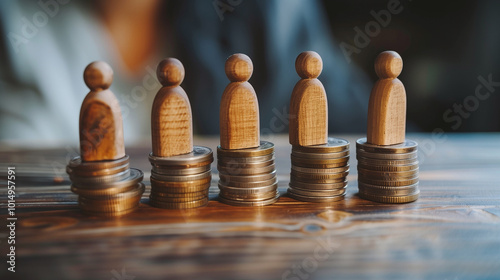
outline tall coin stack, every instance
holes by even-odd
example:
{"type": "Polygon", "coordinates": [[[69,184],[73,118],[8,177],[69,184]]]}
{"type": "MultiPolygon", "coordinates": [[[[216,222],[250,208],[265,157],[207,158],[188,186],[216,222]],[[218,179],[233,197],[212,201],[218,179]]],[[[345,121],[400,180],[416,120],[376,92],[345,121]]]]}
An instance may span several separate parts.
{"type": "Polygon", "coordinates": [[[366,138],[358,139],[356,145],[358,165],[358,180],[359,196],[366,199],[378,202],[387,203],[404,203],[417,200],[419,195],[418,180],[419,168],[417,154],[417,143],[411,140],[407,140],[401,144],[385,146],[371,145],[366,142],[366,138]]]}
{"type": "Polygon", "coordinates": [[[227,150],[223,149],[219,146],[217,150],[219,177],[219,190],[220,188],[219,200],[224,203],[237,206],[258,206],[271,204],[278,200],[279,194],[277,187],[278,181],[276,175],[274,152],[274,146],[272,143],[263,141],[258,148],[250,149],[239,149],[227,150]]]}
{"type": "Polygon", "coordinates": [[[289,141],[292,146],[291,159],[292,164],[288,192],[288,196],[301,201],[325,203],[341,200],[345,197],[347,183],[346,178],[349,172],[349,141],[335,138],[328,138],[328,109],[326,92],[321,82],[317,79],[322,70],[322,59],[316,52],[307,51],[298,55],[295,64],[296,70],[301,79],[295,84],[290,101],[289,141]]]}
{"type": "Polygon", "coordinates": [[[360,197],[369,200],[382,203],[407,203],[417,200],[420,192],[418,187],[419,175],[417,152],[417,143],[405,138],[406,106],[406,93],[402,82],[397,78],[402,71],[403,63],[399,54],[393,51],[385,51],[378,55],[375,62],[375,70],[379,78],[371,91],[368,112],[367,138],[358,139],[356,145],[358,164],[358,184],[360,197]]]}
{"type": "Polygon", "coordinates": [[[210,148],[199,146],[193,146],[192,115],[189,99],[180,85],[185,75],[184,68],[181,62],[174,58],[168,58],[161,61],[157,68],[157,77],[163,87],[158,92],[153,103],[151,119],[152,131],[152,145],[153,151],[149,156],[149,160],[152,166],[151,177],[151,188],[150,203],[153,207],[172,209],[184,209],[205,206],[209,200],[208,194],[211,181],[211,164],[213,160],[213,153],[210,148]]]}
{"type": "Polygon", "coordinates": [[[81,209],[86,214],[110,217],[125,215],[138,208],[145,186],[141,182],[143,178],[143,174],[141,170],[129,168],[129,157],[125,153],[124,147],[122,118],[118,101],[114,95],[109,89],[113,78],[113,72],[110,66],[103,62],[93,62],[87,66],[84,72],[84,81],[91,90],[87,95],[82,104],[80,114],[80,145],[81,155],[71,159],[67,167],[67,172],[72,182],[71,190],[79,195],[78,202],[81,209]]]}
{"type": "Polygon", "coordinates": [[[279,200],[279,193],[277,189],[277,180],[274,159],[274,146],[271,142],[260,141],[259,108],[257,97],[253,88],[248,81],[253,73],[253,64],[249,57],[243,54],[234,54],[228,58],[225,64],[225,72],[230,81],[222,96],[220,111],[220,145],[217,150],[219,176],[220,202],[236,206],[262,206],[271,204],[279,200]]]}
{"type": "Polygon", "coordinates": [[[335,138],[328,138],[328,143],[323,145],[305,146],[292,146],[291,161],[292,166],[291,170],[289,187],[287,192],[290,197],[298,200],[312,202],[332,202],[344,199],[348,183],[346,178],[349,173],[349,143],[347,140],[335,138]]]}

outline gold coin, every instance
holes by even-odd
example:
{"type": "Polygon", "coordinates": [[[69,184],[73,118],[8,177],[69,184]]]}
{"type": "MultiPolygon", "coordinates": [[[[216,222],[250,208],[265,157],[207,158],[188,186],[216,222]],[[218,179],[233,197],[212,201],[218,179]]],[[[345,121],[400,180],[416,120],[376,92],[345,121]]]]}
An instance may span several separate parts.
{"type": "Polygon", "coordinates": [[[219,194],[219,197],[222,197],[226,199],[238,201],[255,202],[268,200],[273,198],[278,194],[279,196],[279,191],[275,190],[274,191],[257,195],[256,194],[244,195],[236,193],[229,192],[225,192],[221,191],[219,194]]]}
{"type": "Polygon", "coordinates": [[[372,185],[389,186],[393,186],[395,187],[412,185],[416,183],[418,183],[419,179],[418,176],[411,178],[405,178],[401,180],[396,180],[392,181],[386,180],[375,180],[359,175],[358,176],[358,181],[363,183],[372,185]]]}
{"type": "Polygon", "coordinates": [[[151,170],[155,172],[155,174],[159,174],[169,176],[179,176],[190,175],[194,175],[206,172],[211,170],[211,164],[203,166],[181,169],[176,169],[168,168],[153,166],[151,170]]]}
{"type": "Polygon", "coordinates": [[[225,197],[218,196],[218,200],[222,203],[234,206],[253,207],[260,206],[264,206],[272,204],[278,201],[279,197],[279,192],[277,192],[276,196],[270,199],[261,201],[239,201],[223,198],[225,197]]]}
{"type": "Polygon", "coordinates": [[[298,151],[312,153],[332,153],[344,151],[344,150],[349,149],[349,141],[342,139],[329,137],[326,144],[309,146],[294,146],[292,147],[292,151],[298,151]]]}
{"type": "Polygon", "coordinates": [[[175,203],[184,202],[188,202],[200,200],[208,197],[207,195],[203,196],[195,197],[171,197],[157,196],[153,194],[150,195],[150,200],[153,200],[159,202],[168,202],[175,203]]]}
{"type": "Polygon", "coordinates": [[[320,164],[326,164],[324,165],[332,164],[343,163],[347,163],[349,159],[349,156],[345,156],[340,158],[332,159],[308,159],[298,158],[291,154],[291,157],[292,163],[298,162],[298,163],[315,165],[320,164]]]}
{"type": "Polygon", "coordinates": [[[126,155],[125,156],[121,158],[116,160],[94,161],[82,161],[81,157],[77,156],[71,159],[68,165],[72,170],[76,170],[81,171],[85,170],[90,171],[106,169],[114,168],[129,163],[129,157],[130,156],[126,155]]]}
{"type": "Polygon", "coordinates": [[[207,147],[199,146],[193,146],[193,151],[189,153],[185,154],[172,156],[168,157],[160,157],[153,155],[151,152],[149,156],[150,163],[154,165],[169,166],[176,166],[195,167],[192,166],[200,163],[211,162],[213,161],[213,153],[211,149],[207,147]]]}
{"type": "Polygon", "coordinates": [[[219,183],[219,188],[221,192],[228,193],[233,193],[238,194],[243,196],[258,195],[264,194],[269,192],[276,191],[278,184],[269,185],[265,186],[249,188],[241,188],[223,185],[219,183]]]}
{"type": "Polygon", "coordinates": [[[335,168],[328,168],[324,169],[316,168],[309,168],[292,165],[291,169],[297,171],[297,172],[313,174],[334,174],[348,171],[350,167],[348,163],[346,166],[335,168]]]}
{"type": "Polygon", "coordinates": [[[379,165],[386,166],[402,166],[418,164],[418,158],[402,160],[381,160],[373,159],[357,156],[358,164],[366,165],[371,166],[381,166],[379,165]]]}
{"type": "Polygon", "coordinates": [[[249,182],[227,181],[221,180],[220,179],[219,184],[226,186],[229,186],[239,188],[252,188],[266,186],[273,185],[277,183],[278,181],[277,176],[273,178],[268,180],[260,181],[249,182]]]}
{"type": "Polygon", "coordinates": [[[176,186],[175,185],[171,186],[167,186],[163,184],[158,184],[158,186],[155,182],[151,181],[151,185],[152,191],[156,192],[167,193],[189,193],[205,191],[209,189],[210,187],[210,182],[208,183],[198,185],[176,186]]]}
{"type": "Polygon", "coordinates": [[[292,166],[293,166],[303,167],[308,168],[325,169],[342,167],[348,165],[348,161],[338,163],[330,164],[311,164],[294,161],[291,162],[292,166]]]}
{"type": "Polygon", "coordinates": [[[269,160],[260,162],[244,163],[238,163],[234,161],[232,161],[232,158],[227,158],[223,160],[219,160],[217,164],[222,167],[229,169],[245,169],[260,168],[268,166],[274,164],[275,158],[274,160],[274,157],[269,160]]]}
{"type": "Polygon", "coordinates": [[[198,197],[202,198],[208,196],[209,192],[208,188],[201,191],[196,192],[178,193],[160,192],[154,189],[151,190],[151,195],[153,195],[156,197],[176,198],[187,197],[192,198],[194,199],[191,200],[197,200],[193,198],[198,197]]]}
{"type": "Polygon", "coordinates": [[[126,163],[120,166],[109,168],[91,170],[81,169],[75,168],[77,169],[73,169],[68,165],[66,169],[67,174],[71,176],[78,177],[88,177],[107,176],[114,175],[121,172],[125,171],[129,169],[129,162],[126,162],[126,163]]]}
{"type": "Polygon", "coordinates": [[[360,164],[358,161],[358,169],[361,168],[367,170],[377,171],[386,172],[392,172],[409,171],[418,168],[418,160],[416,164],[406,165],[370,165],[360,164]]]}
{"type": "Polygon", "coordinates": [[[416,151],[409,153],[397,153],[391,154],[377,153],[373,153],[367,152],[361,149],[357,149],[356,153],[358,158],[359,157],[375,159],[384,160],[401,160],[416,159],[418,156],[417,151],[416,151]]]}
{"type": "Polygon", "coordinates": [[[267,155],[251,157],[225,157],[217,156],[219,162],[220,161],[230,161],[236,163],[244,164],[245,163],[249,163],[264,162],[270,160],[274,158],[274,152],[271,153],[267,155]]]}
{"type": "Polygon", "coordinates": [[[409,178],[414,177],[419,174],[419,169],[418,167],[414,169],[407,171],[399,171],[393,172],[368,170],[358,167],[358,174],[363,174],[361,175],[366,176],[375,179],[387,179],[387,180],[395,178],[409,178]]]}
{"type": "Polygon", "coordinates": [[[210,184],[212,179],[211,175],[204,178],[188,181],[164,181],[158,180],[153,177],[150,178],[151,184],[159,187],[174,188],[182,188],[196,186],[205,185],[210,184]]]}
{"type": "Polygon", "coordinates": [[[88,195],[92,196],[95,194],[96,196],[105,195],[103,194],[113,195],[116,193],[122,192],[142,181],[144,174],[139,169],[130,168],[130,176],[120,181],[116,181],[108,183],[94,184],[82,184],[73,183],[71,190],[76,193],[80,195],[88,195]]]}
{"type": "Polygon", "coordinates": [[[356,147],[364,150],[368,152],[377,153],[386,153],[390,154],[403,153],[409,153],[417,150],[418,144],[414,141],[406,139],[404,143],[394,145],[390,145],[384,146],[371,144],[367,143],[367,138],[361,138],[356,141],[356,147]]]}
{"type": "Polygon", "coordinates": [[[159,174],[153,171],[151,173],[151,179],[154,179],[158,181],[171,182],[179,182],[194,181],[204,179],[210,177],[211,177],[211,170],[205,172],[197,174],[191,175],[184,175],[180,176],[170,175],[165,175],[159,174]]]}
{"type": "Polygon", "coordinates": [[[266,174],[271,172],[275,170],[275,165],[274,163],[272,164],[267,166],[255,168],[243,168],[239,169],[235,168],[228,168],[217,165],[217,168],[219,172],[220,173],[228,175],[253,175],[266,174]]]}
{"type": "Polygon", "coordinates": [[[394,187],[376,186],[367,184],[359,183],[358,186],[359,191],[365,193],[374,195],[391,196],[404,196],[411,195],[419,191],[418,184],[418,183],[412,185],[399,187],[394,187]]]}
{"type": "Polygon", "coordinates": [[[407,203],[412,202],[417,200],[419,196],[419,192],[416,193],[411,195],[405,196],[383,196],[373,195],[365,193],[359,192],[358,194],[361,198],[372,201],[382,203],[388,203],[392,204],[403,203],[407,203]]]}
{"type": "Polygon", "coordinates": [[[244,183],[251,182],[263,181],[272,179],[276,177],[276,170],[272,170],[274,171],[265,174],[253,175],[230,175],[222,173],[219,173],[219,177],[221,181],[228,182],[240,182],[244,183]]]}
{"type": "Polygon", "coordinates": [[[114,187],[102,189],[90,189],[80,188],[73,185],[71,185],[71,191],[76,194],[81,195],[93,197],[106,196],[111,196],[115,194],[127,191],[136,187],[137,183],[137,182],[132,181],[129,185],[125,185],[118,187],[114,187]]]}
{"type": "Polygon", "coordinates": [[[127,178],[130,177],[131,173],[130,169],[126,169],[126,170],[116,174],[103,176],[89,177],[80,177],[72,175],[68,175],[73,183],[77,185],[94,185],[96,184],[101,185],[105,185],[109,183],[117,182],[118,181],[122,181],[127,178]]]}
{"type": "Polygon", "coordinates": [[[345,178],[349,173],[349,169],[343,172],[329,174],[309,173],[305,173],[297,171],[293,169],[291,171],[291,175],[297,178],[307,179],[314,180],[328,180],[345,178]]]}
{"type": "Polygon", "coordinates": [[[328,190],[344,188],[348,185],[348,181],[346,180],[334,183],[318,183],[302,182],[295,180],[291,180],[289,184],[289,186],[295,189],[299,189],[316,190],[320,191],[321,190],[328,190]]]}
{"type": "Polygon", "coordinates": [[[135,187],[123,192],[119,193],[109,196],[92,196],[78,195],[82,200],[90,204],[99,204],[104,201],[108,204],[112,204],[114,203],[118,204],[133,198],[140,197],[144,193],[145,189],[145,185],[142,183],[138,183],[135,187]]]}
{"type": "Polygon", "coordinates": [[[329,197],[341,195],[345,194],[346,190],[346,187],[338,189],[330,190],[314,190],[302,189],[291,187],[289,187],[287,191],[288,192],[294,193],[298,195],[313,197],[322,197],[324,196],[329,197]]]}
{"type": "Polygon", "coordinates": [[[329,153],[309,153],[307,152],[293,151],[293,149],[291,154],[295,156],[296,158],[311,159],[319,159],[317,160],[325,159],[335,159],[342,158],[349,155],[350,154],[349,150],[339,151],[341,152],[329,153]]]}
{"type": "Polygon", "coordinates": [[[164,202],[150,199],[150,203],[153,207],[167,209],[185,209],[196,208],[201,207],[207,205],[209,200],[208,198],[209,197],[194,201],[182,202],[164,202]]]}
{"type": "Polygon", "coordinates": [[[290,180],[295,183],[300,182],[308,184],[324,184],[341,183],[347,180],[343,177],[335,179],[318,179],[304,178],[298,177],[295,175],[291,173],[290,176],[290,180]]]}
{"type": "Polygon", "coordinates": [[[274,144],[270,142],[261,141],[259,147],[243,149],[222,149],[219,145],[217,148],[217,156],[220,158],[232,157],[243,158],[262,156],[274,153],[274,144]]]}
{"type": "Polygon", "coordinates": [[[334,196],[330,196],[314,197],[301,195],[291,192],[287,192],[287,195],[292,198],[296,200],[308,202],[321,203],[326,203],[338,201],[343,200],[345,196],[345,193],[341,195],[334,196]]]}

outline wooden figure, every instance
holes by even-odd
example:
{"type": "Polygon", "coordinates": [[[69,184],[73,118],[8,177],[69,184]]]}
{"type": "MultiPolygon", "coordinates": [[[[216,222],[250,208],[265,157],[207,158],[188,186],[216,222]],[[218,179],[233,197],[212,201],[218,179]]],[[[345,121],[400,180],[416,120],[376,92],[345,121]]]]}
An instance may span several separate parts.
{"type": "Polygon", "coordinates": [[[254,89],[248,81],[252,75],[253,69],[253,64],[249,57],[243,54],[234,54],[227,59],[225,66],[225,71],[227,76],[231,82],[225,89],[221,100],[220,115],[220,145],[222,149],[235,149],[254,148],[260,145],[259,109],[257,97],[254,89]]]}
{"type": "Polygon", "coordinates": [[[301,53],[297,58],[295,64],[296,71],[301,78],[296,84],[293,90],[290,102],[289,137],[289,141],[291,145],[300,146],[306,146],[326,144],[328,137],[328,107],[326,93],[322,84],[317,78],[322,71],[322,60],[318,53],[311,51],[307,51],[301,53]]]}
{"type": "Polygon", "coordinates": [[[190,103],[187,95],[180,85],[184,79],[185,73],[184,67],[180,61],[174,58],[168,58],[161,61],[157,68],[157,77],[159,81],[163,86],[158,92],[153,103],[151,119],[153,156],[167,157],[189,153],[193,151],[193,140],[192,113],[190,103]]]}
{"type": "Polygon", "coordinates": [[[372,89],[369,101],[367,133],[367,142],[371,144],[380,145],[391,145],[401,143],[405,141],[406,105],[406,94],[405,89],[401,81],[397,78],[401,72],[403,67],[402,59],[399,54],[393,51],[385,51],[378,55],[375,62],[375,70],[379,78],[372,89]]]}
{"type": "Polygon", "coordinates": [[[100,61],[89,63],[84,72],[84,80],[90,91],[85,98],[81,106],[79,122],[80,136],[80,148],[82,161],[92,161],[115,160],[125,156],[123,128],[123,123],[119,103],[116,97],[109,89],[113,79],[113,71],[107,63],[100,61]]]}

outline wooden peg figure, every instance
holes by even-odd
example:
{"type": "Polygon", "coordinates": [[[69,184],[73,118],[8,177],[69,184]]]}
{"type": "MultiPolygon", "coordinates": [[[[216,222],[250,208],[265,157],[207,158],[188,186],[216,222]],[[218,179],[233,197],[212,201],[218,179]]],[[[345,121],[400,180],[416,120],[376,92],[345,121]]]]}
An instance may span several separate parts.
{"type": "Polygon", "coordinates": [[[161,157],[167,157],[189,153],[193,151],[193,141],[192,112],[188,96],[180,85],[184,79],[185,73],[184,67],[180,61],[174,58],[168,58],[161,61],[157,68],[157,78],[163,87],[158,92],[153,103],[151,118],[153,155],[161,157]]]}
{"type": "Polygon", "coordinates": [[[296,84],[292,92],[290,103],[289,136],[289,141],[291,145],[305,146],[326,144],[328,137],[328,107],[326,93],[322,83],[316,78],[321,74],[323,65],[321,57],[318,53],[311,51],[301,52],[297,58],[295,64],[296,71],[301,78],[296,84]]]}
{"type": "Polygon", "coordinates": [[[405,141],[406,107],[406,94],[404,86],[401,81],[397,78],[401,72],[403,67],[402,59],[398,53],[393,51],[385,51],[378,55],[375,62],[375,71],[379,78],[372,89],[369,101],[367,133],[367,142],[371,144],[380,145],[392,145],[401,143],[405,141]]]}
{"type": "Polygon", "coordinates": [[[81,106],[79,122],[80,138],[80,148],[82,161],[92,161],[115,160],[125,156],[122,116],[118,100],[115,96],[109,89],[113,79],[113,71],[107,63],[100,61],[89,63],[84,72],[84,80],[90,91],[85,98],[81,106]]]}
{"type": "Polygon", "coordinates": [[[221,100],[220,115],[220,145],[222,149],[233,149],[254,148],[260,145],[259,109],[257,97],[254,89],[248,81],[253,73],[253,65],[251,59],[247,56],[243,54],[234,54],[227,59],[225,66],[225,71],[227,76],[231,82],[225,89],[221,100]]]}

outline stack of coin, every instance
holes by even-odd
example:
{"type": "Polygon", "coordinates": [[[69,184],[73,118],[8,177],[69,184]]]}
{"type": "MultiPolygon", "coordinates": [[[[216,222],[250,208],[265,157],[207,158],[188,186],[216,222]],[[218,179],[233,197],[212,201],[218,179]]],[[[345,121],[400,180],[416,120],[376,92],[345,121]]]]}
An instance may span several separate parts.
{"type": "Polygon", "coordinates": [[[259,147],[246,149],[223,149],[219,146],[217,150],[219,177],[219,186],[220,192],[219,197],[219,201],[230,205],[239,206],[260,206],[272,204],[277,201],[279,197],[279,193],[277,189],[278,181],[276,175],[274,152],[274,144],[266,141],[261,141],[259,147]]]}
{"type": "Polygon", "coordinates": [[[208,194],[211,181],[211,164],[213,161],[213,153],[210,148],[199,146],[194,146],[191,153],[166,157],[160,157],[154,156],[151,152],[149,159],[152,165],[151,178],[151,189],[150,202],[152,206],[160,208],[171,209],[184,209],[204,206],[209,202],[208,194]]]}
{"type": "Polygon", "coordinates": [[[346,188],[348,183],[346,178],[349,172],[349,141],[342,139],[328,137],[328,144],[308,146],[292,146],[291,159],[291,171],[289,187],[287,192],[290,197],[298,200],[310,202],[317,202],[321,203],[341,200],[345,197],[346,188]]]}
{"type": "Polygon", "coordinates": [[[82,161],[79,156],[72,159],[67,166],[67,172],[72,182],[71,190],[75,193],[79,195],[78,201],[81,209],[86,214],[110,217],[119,216],[132,212],[138,208],[140,200],[145,189],[144,183],[141,183],[143,176],[142,171],[133,168],[129,168],[129,158],[127,155],[119,160],[95,161],[82,161]]]}
{"type": "Polygon", "coordinates": [[[358,178],[359,196],[365,199],[377,202],[386,203],[407,203],[417,200],[419,196],[418,179],[419,171],[417,153],[417,143],[411,140],[407,140],[400,144],[383,146],[368,144],[366,138],[358,139],[356,144],[358,165],[358,178]]]}

